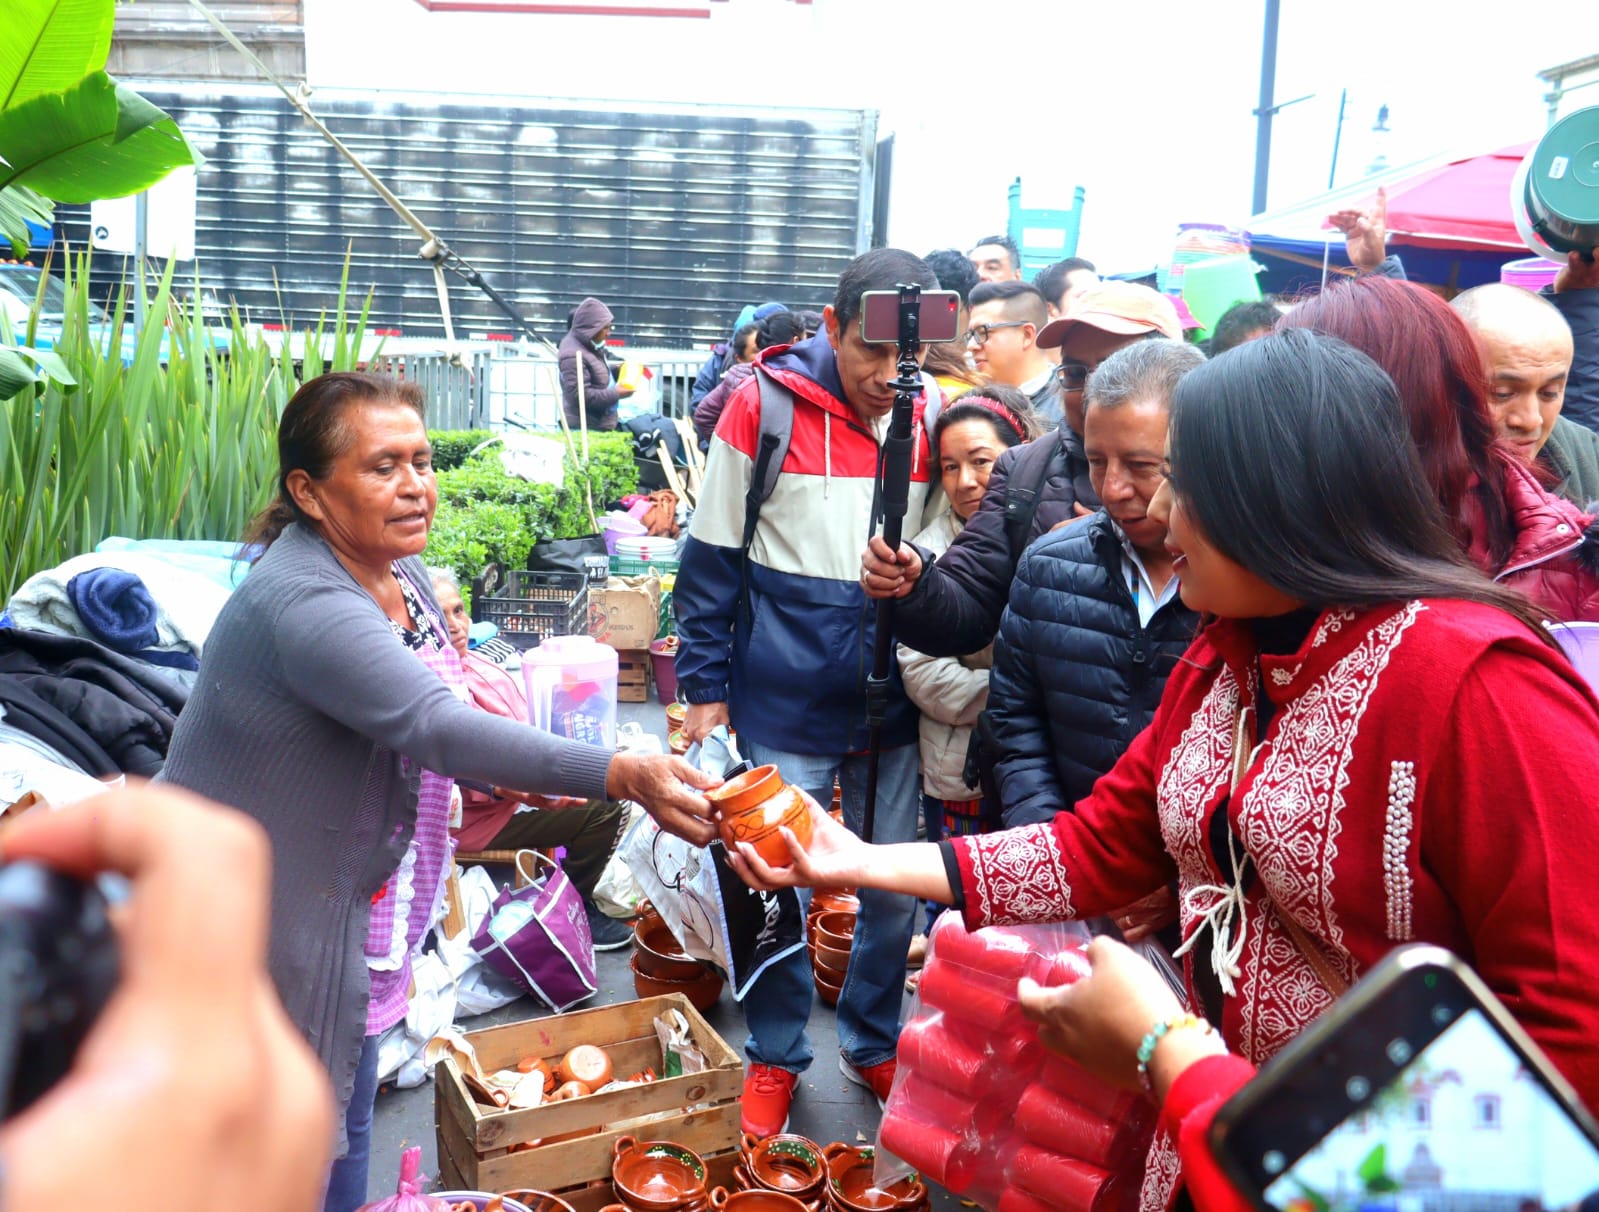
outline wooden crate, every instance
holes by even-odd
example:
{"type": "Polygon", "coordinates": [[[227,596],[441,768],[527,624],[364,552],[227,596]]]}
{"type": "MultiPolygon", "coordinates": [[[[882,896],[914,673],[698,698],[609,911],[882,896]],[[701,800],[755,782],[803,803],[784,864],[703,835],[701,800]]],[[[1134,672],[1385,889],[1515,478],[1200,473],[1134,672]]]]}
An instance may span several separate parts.
{"type": "Polygon", "coordinates": [[[649,680],[649,656],[647,651],[619,652],[618,691],[618,700],[624,702],[644,702],[648,700],[649,680]]]}
{"type": "Polygon", "coordinates": [[[605,1047],[619,1075],[662,1065],[653,1020],[670,1008],[682,1011],[708,1066],[707,1071],[519,1111],[480,1106],[472,1097],[453,1058],[441,1061],[435,1070],[436,1118],[440,1172],[467,1189],[496,1192],[525,1187],[554,1191],[610,1177],[613,1142],[624,1134],[647,1140],[671,1140],[708,1157],[737,1149],[743,1074],[741,1060],[681,994],[669,994],[467,1033],[486,1071],[515,1066],[523,1058],[536,1055],[554,1063],[579,1042],[605,1047]],[[587,1129],[590,1134],[513,1153],[510,1146],[587,1129]]]}

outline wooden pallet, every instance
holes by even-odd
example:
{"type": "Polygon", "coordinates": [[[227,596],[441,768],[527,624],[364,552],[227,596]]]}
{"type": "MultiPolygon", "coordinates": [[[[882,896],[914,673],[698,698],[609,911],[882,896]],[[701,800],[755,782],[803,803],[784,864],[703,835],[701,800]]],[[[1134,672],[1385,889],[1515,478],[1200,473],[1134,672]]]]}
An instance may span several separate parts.
{"type": "Polygon", "coordinates": [[[708,1157],[736,1150],[739,1138],[743,1068],[741,1060],[680,993],[504,1025],[467,1035],[486,1071],[514,1066],[523,1058],[535,1055],[556,1063],[572,1046],[587,1042],[606,1048],[618,1074],[662,1066],[653,1019],[670,1009],[681,1010],[708,1065],[705,1071],[528,1109],[512,1110],[486,1107],[474,1101],[453,1058],[441,1061],[435,1070],[436,1122],[440,1170],[464,1189],[497,1192],[521,1187],[557,1191],[609,1178],[614,1142],[624,1135],[647,1140],[671,1140],[708,1157]],[[572,1137],[513,1153],[512,1146],[563,1136],[572,1137]]]}

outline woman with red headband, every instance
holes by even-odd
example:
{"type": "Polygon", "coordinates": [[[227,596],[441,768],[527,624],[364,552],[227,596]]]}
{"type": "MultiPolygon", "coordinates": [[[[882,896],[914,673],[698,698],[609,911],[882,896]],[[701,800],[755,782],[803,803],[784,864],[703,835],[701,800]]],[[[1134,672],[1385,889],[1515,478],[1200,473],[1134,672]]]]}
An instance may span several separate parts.
{"type": "MultiPolygon", "coordinates": [[[[999,824],[999,808],[963,777],[972,729],[987,700],[993,645],[964,657],[931,657],[901,645],[897,654],[907,695],[920,711],[919,740],[922,771],[922,804],[928,839],[985,832],[999,824]]],[[[939,413],[931,435],[948,505],[913,541],[941,556],[981,504],[994,463],[1003,451],[1035,438],[1041,427],[1026,396],[1017,389],[997,384],[969,391],[939,413]]],[[[926,952],[926,933],[918,933],[912,941],[908,963],[917,967],[926,952]]],[[[929,925],[937,906],[929,905],[929,925]]]]}

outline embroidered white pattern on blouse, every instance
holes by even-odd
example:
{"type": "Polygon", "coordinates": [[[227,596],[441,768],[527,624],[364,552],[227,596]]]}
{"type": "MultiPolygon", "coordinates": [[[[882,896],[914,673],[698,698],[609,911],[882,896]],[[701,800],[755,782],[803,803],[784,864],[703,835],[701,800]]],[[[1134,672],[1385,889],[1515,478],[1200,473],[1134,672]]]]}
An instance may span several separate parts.
{"type": "Polygon", "coordinates": [[[1060,920],[1062,905],[1070,907],[1071,891],[1065,862],[1052,826],[1044,823],[968,838],[974,875],[977,912],[984,923],[994,925],[1060,920]]]}

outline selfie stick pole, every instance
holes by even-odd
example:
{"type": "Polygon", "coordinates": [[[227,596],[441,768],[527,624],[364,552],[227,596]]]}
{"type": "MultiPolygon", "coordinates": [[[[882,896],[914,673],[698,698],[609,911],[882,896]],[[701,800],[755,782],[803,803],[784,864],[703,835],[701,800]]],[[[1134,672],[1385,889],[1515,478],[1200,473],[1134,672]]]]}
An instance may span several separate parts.
{"type": "MultiPolygon", "coordinates": [[[[890,549],[897,552],[903,538],[903,524],[908,508],[913,442],[913,419],[915,395],[921,390],[920,365],[916,356],[921,346],[919,330],[920,285],[899,285],[899,314],[897,376],[890,384],[896,391],[888,435],[883,445],[877,489],[883,520],[883,536],[890,549]]],[[[866,686],[868,737],[868,769],[861,835],[869,844],[873,837],[881,748],[881,732],[887,709],[893,651],[893,598],[879,599],[876,606],[873,667],[866,686]]]]}

